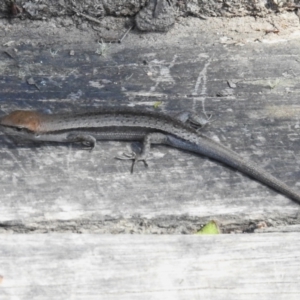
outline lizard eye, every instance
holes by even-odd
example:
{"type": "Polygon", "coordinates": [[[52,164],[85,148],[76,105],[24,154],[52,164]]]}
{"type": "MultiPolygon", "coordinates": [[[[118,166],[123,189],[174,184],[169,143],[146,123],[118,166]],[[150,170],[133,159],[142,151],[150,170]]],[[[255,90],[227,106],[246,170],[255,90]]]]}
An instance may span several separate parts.
{"type": "Polygon", "coordinates": [[[23,128],[17,127],[16,126],[16,131],[20,132],[23,131],[23,128]]]}

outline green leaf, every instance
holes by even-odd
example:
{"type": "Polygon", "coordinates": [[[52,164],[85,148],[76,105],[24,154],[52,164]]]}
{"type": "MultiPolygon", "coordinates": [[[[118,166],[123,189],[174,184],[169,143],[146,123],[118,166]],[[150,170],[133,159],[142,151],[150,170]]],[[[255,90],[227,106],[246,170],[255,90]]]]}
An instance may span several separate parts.
{"type": "Polygon", "coordinates": [[[157,108],[162,105],[162,101],[159,101],[155,102],[153,106],[155,107],[153,108],[157,108]]]}
{"type": "Polygon", "coordinates": [[[215,221],[211,221],[205,225],[202,229],[197,232],[196,234],[220,234],[220,230],[216,222],[215,221]]]}

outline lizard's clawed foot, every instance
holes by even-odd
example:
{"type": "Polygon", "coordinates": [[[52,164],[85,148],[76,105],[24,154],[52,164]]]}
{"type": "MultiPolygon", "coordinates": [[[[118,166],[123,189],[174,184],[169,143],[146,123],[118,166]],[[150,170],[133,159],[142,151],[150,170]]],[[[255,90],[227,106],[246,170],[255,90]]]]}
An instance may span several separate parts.
{"type": "Polygon", "coordinates": [[[129,153],[123,153],[123,155],[115,157],[116,159],[123,160],[132,160],[131,173],[133,173],[135,164],[138,161],[143,161],[145,167],[148,167],[148,165],[146,161],[146,158],[141,155],[134,153],[136,152],[133,152],[129,153]]]}

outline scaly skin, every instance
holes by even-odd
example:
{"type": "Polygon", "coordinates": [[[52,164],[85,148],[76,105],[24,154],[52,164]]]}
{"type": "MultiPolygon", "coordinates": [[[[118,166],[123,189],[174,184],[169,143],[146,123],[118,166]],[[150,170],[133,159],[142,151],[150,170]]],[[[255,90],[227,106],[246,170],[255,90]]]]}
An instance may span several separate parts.
{"type": "Polygon", "coordinates": [[[141,160],[145,162],[151,144],[164,144],[181,149],[188,150],[208,157],[215,160],[223,163],[251,177],[285,195],[296,202],[300,203],[300,194],[291,189],[291,188],[255,164],[244,159],[239,155],[233,151],[201,134],[195,129],[176,118],[171,117],[166,114],[133,108],[108,108],[93,112],[74,113],[47,115],[32,111],[15,111],[0,119],[0,129],[4,132],[8,134],[39,141],[72,142],[80,142],[94,146],[96,140],[144,140],[143,150],[140,155],[131,154],[120,158],[124,159],[141,160]]]}

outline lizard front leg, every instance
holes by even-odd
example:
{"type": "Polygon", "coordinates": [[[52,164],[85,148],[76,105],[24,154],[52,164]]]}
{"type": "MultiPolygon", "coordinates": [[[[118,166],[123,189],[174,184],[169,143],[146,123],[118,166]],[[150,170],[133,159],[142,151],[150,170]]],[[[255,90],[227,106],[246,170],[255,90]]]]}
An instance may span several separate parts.
{"type": "Polygon", "coordinates": [[[92,135],[76,133],[72,133],[68,135],[66,139],[69,142],[79,142],[83,145],[89,148],[89,150],[93,150],[96,144],[96,139],[92,135]]]}

